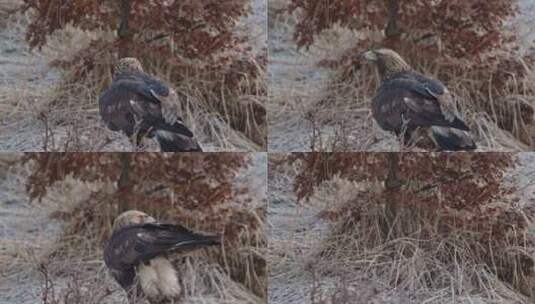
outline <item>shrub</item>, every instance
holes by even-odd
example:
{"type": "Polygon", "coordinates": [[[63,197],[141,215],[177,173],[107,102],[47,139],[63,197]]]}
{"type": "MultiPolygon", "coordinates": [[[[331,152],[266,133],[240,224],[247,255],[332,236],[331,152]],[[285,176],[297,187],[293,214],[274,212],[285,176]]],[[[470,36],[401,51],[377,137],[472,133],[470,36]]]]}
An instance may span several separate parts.
{"type": "Polygon", "coordinates": [[[341,261],[366,269],[372,273],[389,273],[394,270],[403,275],[390,282],[395,286],[403,284],[428,288],[446,288],[466,276],[474,284],[484,289],[485,284],[475,279],[490,272],[528,296],[533,296],[533,258],[530,253],[535,245],[526,235],[532,214],[527,212],[529,208],[517,206],[513,186],[503,182],[506,170],[516,164],[514,155],[502,153],[311,153],[290,155],[289,160],[299,167],[294,184],[295,192],[300,200],[309,200],[321,184],[336,177],[349,183],[342,190],[351,192],[343,195],[323,195],[321,199],[332,196],[332,201],[323,203],[326,207],[319,216],[332,222],[334,228],[323,241],[319,254],[320,260],[341,261]],[[336,197],[345,197],[345,201],[337,201],[336,197]],[[412,277],[412,271],[419,274],[412,277]],[[459,271],[448,271],[455,268],[459,271]]]}
{"type": "MultiPolygon", "coordinates": [[[[71,28],[95,33],[89,41],[70,56],[60,56],[50,64],[66,71],[59,88],[80,96],[80,83],[88,83],[97,94],[109,81],[113,64],[117,58],[131,56],[140,59],[147,71],[160,74],[173,83],[188,83],[179,88],[184,97],[195,97],[194,103],[208,111],[220,113],[224,120],[235,129],[243,133],[257,145],[265,146],[265,111],[262,98],[267,94],[263,81],[266,58],[264,53],[253,54],[247,38],[236,35],[236,24],[248,11],[249,0],[217,1],[213,0],[193,1],[146,1],[136,0],[104,1],[24,0],[21,10],[30,12],[30,22],[28,26],[26,36],[31,48],[42,48],[53,34],[71,28]]],[[[66,96],[59,95],[52,104],[65,103],[66,96]]],[[[186,108],[192,105],[181,105],[186,108]]]]}
{"type": "Polygon", "coordinates": [[[266,281],[265,262],[259,251],[267,245],[263,230],[264,206],[255,202],[251,203],[251,197],[243,194],[249,192],[245,185],[235,185],[236,174],[247,163],[246,153],[36,153],[25,155],[23,160],[28,163],[32,163],[32,172],[27,181],[27,191],[31,200],[40,200],[45,197],[52,186],[68,178],[96,185],[88,197],[66,214],[52,214],[67,221],[59,247],[55,249],[55,255],[64,256],[72,247],[84,250],[94,250],[94,246],[100,246],[109,238],[113,221],[118,214],[130,209],[137,209],[164,220],[181,223],[193,229],[220,234],[224,240],[224,254],[210,251],[209,257],[218,263],[237,281],[242,283],[259,296],[265,296],[266,281]]]}
{"type": "MultiPolygon", "coordinates": [[[[510,30],[505,20],[509,20],[518,13],[518,4],[514,1],[503,0],[481,1],[411,1],[389,0],[382,1],[340,0],[292,0],[288,10],[296,14],[298,21],[293,35],[298,47],[310,47],[320,34],[332,34],[335,27],[355,31],[353,47],[347,50],[341,58],[320,61],[320,64],[338,70],[331,83],[332,90],[349,98],[361,101],[372,93],[369,85],[362,86],[363,79],[369,78],[370,68],[364,68],[357,55],[370,48],[387,47],[395,50],[418,70],[429,73],[437,73],[436,77],[448,84],[468,109],[485,112],[502,128],[511,132],[522,141],[530,145],[534,144],[532,129],[534,108],[526,101],[526,96],[533,96],[535,89],[526,77],[533,62],[533,55],[519,50],[514,30],[510,30]]],[[[326,95],[325,100],[336,99],[326,95]]]]}

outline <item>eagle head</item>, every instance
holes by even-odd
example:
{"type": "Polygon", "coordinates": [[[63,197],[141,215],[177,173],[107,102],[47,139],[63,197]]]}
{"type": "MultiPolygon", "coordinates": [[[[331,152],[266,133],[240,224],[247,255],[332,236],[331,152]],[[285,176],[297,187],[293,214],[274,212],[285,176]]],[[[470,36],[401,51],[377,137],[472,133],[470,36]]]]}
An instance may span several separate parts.
{"type": "Polygon", "coordinates": [[[123,227],[135,224],[152,223],[157,221],[152,217],[143,212],[135,210],[130,210],[125,212],[124,212],[117,217],[114,221],[113,226],[113,231],[123,227]]]}
{"type": "Polygon", "coordinates": [[[143,72],[143,69],[141,64],[139,60],[133,57],[126,57],[119,59],[119,60],[114,67],[114,73],[116,74],[126,72],[143,72]]]}
{"type": "Polygon", "coordinates": [[[362,58],[368,61],[375,63],[379,71],[380,76],[383,80],[387,78],[391,75],[398,72],[406,71],[410,71],[411,67],[406,62],[398,53],[390,49],[384,48],[379,49],[366,51],[361,56],[362,58]]]}

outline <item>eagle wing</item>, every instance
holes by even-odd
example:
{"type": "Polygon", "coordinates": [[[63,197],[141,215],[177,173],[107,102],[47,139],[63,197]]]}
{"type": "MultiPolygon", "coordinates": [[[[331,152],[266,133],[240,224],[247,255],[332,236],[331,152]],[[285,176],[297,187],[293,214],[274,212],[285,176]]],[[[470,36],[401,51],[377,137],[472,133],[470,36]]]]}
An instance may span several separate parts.
{"type": "Polygon", "coordinates": [[[440,107],[441,111],[446,119],[451,122],[454,121],[457,115],[457,109],[456,104],[451,93],[443,83],[438,80],[426,77],[426,76],[413,72],[408,74],[415,78],[426,91],[430,95],[434,97],[437,100],[440,107]]]}
{"type": "Polygon", "coordinates": [[[124,131],[130,137],[132,134],[135,122],[131,108],[130,100],[133,100],[143,98],[143,96],[138,96],[135,92],[125,89],[125,86],[131,86],[135,84],[125,84],[122,82],[114,82],[104,91],[102,93],[99,98],[99,108],[101,116],[107,127],[114,131],[124,131]]]}
{"type": "Polygon", "coordinates": [[[160,107],[160,111],[162,116],[166,123],[173,125],[178,122],[182,123],[182,119],[177,115],[178,109],[178,95],[176,91],[157,79],[148,74],[144,73],[140,73],[137,75],[133,75],[140,78],[144,81],[151,96],[159,103],[160,107]]]}
{"type": "Polygon", "coordinates": [[[446,126],[464,130],[468,130],[467,125],[455,116],[453,120],[449,120],[443,111],[443,107],[441,103],[437,98],[441,89],[438,84],[430,82],[427,85],[422,83],[415,78],[409,75],[402,75],[384,81],[372,101],[372,109],[374,116],[380,125],[387,130],[399,133],[402,126],[405,122],[412,127],[446,126]]]}
{"type": "Polygon", "coordinates": [[[185,250],[207,245],[217,245],[219,237],[195,233],[181,226],[177,225],[153,223],[142,224],[127,226],[116,231],[112,235],[105,249],[104,258],[107,266],[112,269],[126,269],[133,268],[141,262],[151,259],[170,250],[185,250]]]}

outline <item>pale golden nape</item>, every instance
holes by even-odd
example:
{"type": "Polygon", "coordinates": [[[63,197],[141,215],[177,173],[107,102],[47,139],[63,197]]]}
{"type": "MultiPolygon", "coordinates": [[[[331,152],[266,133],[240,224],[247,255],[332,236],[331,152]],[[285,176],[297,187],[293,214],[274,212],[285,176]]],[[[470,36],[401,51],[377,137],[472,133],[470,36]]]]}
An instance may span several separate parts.
{"type": "Polygon", "coordinates": [[[383,48],[375,50],[371,50],[363,54],[364,59],[375,63],[380,74],[381,80],[385,80],[394,74],[399,72],[412,70],[409,64],[396,52],[390,49],[383,48]]]}
{"type": "Polygon", "coordinates": [[[381,56],[387,57],[394,61],[399,63],[401,65],[409,66],[403,58],[396,52],[390,49],[384,48],[383,48],[373,51],[381,56]]]}
{"type": "Polygon", "coordinates": [[[115,74],[127,72],[134,72],[139,71],[143,72],[143,69],[140,61],[137,59],[133,57],[125,57],[125,58],[118,59],[120,60],[115,64],[114,68],[114,72],[115,74]]]}
{"type": "Polygon", "coordinates": [[[157,221],[152,217],[143,212],[136,210],[129,210],[121,214],[114,220],[113,229],[114,230],[130,225],[135,224],[152,223],[157,221]]]}

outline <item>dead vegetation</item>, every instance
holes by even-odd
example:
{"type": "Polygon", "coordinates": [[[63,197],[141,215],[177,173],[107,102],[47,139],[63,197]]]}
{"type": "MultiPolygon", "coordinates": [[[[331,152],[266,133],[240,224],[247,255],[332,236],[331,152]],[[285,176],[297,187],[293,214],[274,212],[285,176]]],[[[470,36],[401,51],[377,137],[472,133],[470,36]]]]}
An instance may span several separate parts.
{"type": "MultiPolygon", "coordinates": [[[[120,197],[114,194],[115,183],[88,181],[82,181],[74,175],[52,184],[40,203],[29,203],[29,195],[25,189],[29,181],[29,177],[36,167],[31,161],[22,167],[19,160],[17,166],[12,166],[2,183],[4,198],[14,201],[5,207],[5,211],[1,216],[6,219],[8,225],[1,236],[2,247],[0,253],[0,265],[2,293],[0,299],[18,303],[34,303],[38,302],[50,304],[69,303],[126,303],[126,297],[121,289],[110,276],[102,260],[102,250],[110,231],[113,218],[119,211],[120,197]],[[13,212],[26,205],[20,212],[13,212]]],[[[163,221],[178,222],[195,229],[214,232],[225,235],[222,247],[205,249],[182,255],[171,255],[183,286],[185,303],[226,303],[230,304],[247,303],[265,303],[267,276],[264,255],[266,240],[263,228],[265,213],[265,191],[246,188],[265,183],[265,165],[262,157],[251,157],[233,181],[232,196],[216,208],[218,213],[225,214],[227,208],[236,211],[233,217],[227,219],[226,230],[215,230],[219,225],[215,218],[200,221],[194,219],[204,214],[200,206],[196,208],[173,200],[172,186],[154,188],[148,181],[145,201],[131,202],[128,208],[136,208],[154,215],[163,221]],[[163,197],[167,197],[165,204],[163,197]]],[[[212,183],[217,183],[214,177],[206,177],[212,183]]]]}
{"type": "MultiPolygon", "coordinates": [[[[112,41],[114,34],[97,30],[85,31],[68,26],[48,37],[47,44],[40,50],[29,51],[25,36],[28,24],[32,21],[32,12],[21,13],[13,12],[15,8],[21,5],[21,1],[11,1],[3,11],[1,22],[6,25],[0,34],[5,38],[0,49],[2,64],[0,68],[0,117],[3,130],[0,135],[1,149],[15,151],[133,151],[132,147],[125,136],[108,130],[101,121],[98,111],[98,97],[100,92],[110,81],[115,55],[105,44],[97,44],[93,41],[112,41]],[[90,59],[84,51],[91,50],[90,59]]],[[[202,65],[196,65],[194,60],[177,66],[169,63],[168,57],[156,55],[141,58],[146,70],[174,86],[181,94],[180,115],[196,136],[206,151],[265,151],[267,133],[265,117],[265,105],[267,97],[265,70],[265,50],[262,37],[251,37],[253,52],[215,72],[202,65]]],[[[262,21],[251,18],[243,21],[255,30],[250,32],[258,36],[265,32],[262,21]]],[[[154,141],[147,140],[142,151],[158,151],[158,146],[154,141]]],[[[248,34],[239,32],[238,36],[248,34]]]]}
{"type": "Polygon", "coordinates": [[[527,228],[510,230],[504,237],[484,237],[484,226],[468,228],[461,219],[464,215],[459,215],[458,222],[437,216],[437,209],[427,209],[422,206],[403,203],[397,205],[394,217],[389,218],[388,203],[371,199],[366,193],[373,192],[377,198],[385,189],[383,181],[370,179],[366,182],[356,182],[336,175],[319,185],[309,202],[297,203],[297,194],[287,186],[301,169],[280,161],[277,165],[270,164],[274,183],[271,178],[269,218],[271,233],[268,260],[271,266],[269,303],[298,303],[291,300],[293,290],[301,290],[301,303],[325,304],[329,303],[501,303],[532,303],[534,298],[535,274],[534,270],[535,250],[535,238],[533,232],[533,157],[525,153],[518,168],[511,170],[503,180],[502,187],[515,189],[511,195],[500,197],[494,205],[508,210],[502,220],[511,225],[518,221],[526,221],[527,228]],[[384,229],[387,220],[391,223],[390,229],[384,229]]]}
{"type": "MultiPolygon", "coordinates": [[[[314,44],[298,50],[293,38],[295,27],[299,20],[299,10],[289,14],[285,9],[290,1],[270,1],[271,19],[270,26],[270,82],[272,94],[269,101],[270,151],[399,151],[399,144],[393,135],[382,131],[371,116],[369,104],[377,85],[377,78],[371,66],[360,66],[350,51],[363,46],[354,44],[362,38],[380,42],[382,38],[372,33],[358,33],[335,25],[314,37],[314,44]]],[[[526,151],[533,147],[535,130],[534,109],[535,103],[533,81],[535,77],[532,66],[522,61],[518,67],[524,77],[510,75],[509,84],[494,90],[498,80],[479,75],[475,70],[447,68],[448,64],[434,58],[427,58],[417,49],[406,48],[399,51],[417,71],[443,80],[457,97],[463,118],[468,122],[480,151],[526,151]]]]}

